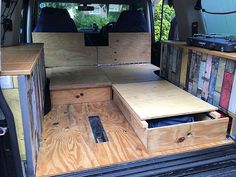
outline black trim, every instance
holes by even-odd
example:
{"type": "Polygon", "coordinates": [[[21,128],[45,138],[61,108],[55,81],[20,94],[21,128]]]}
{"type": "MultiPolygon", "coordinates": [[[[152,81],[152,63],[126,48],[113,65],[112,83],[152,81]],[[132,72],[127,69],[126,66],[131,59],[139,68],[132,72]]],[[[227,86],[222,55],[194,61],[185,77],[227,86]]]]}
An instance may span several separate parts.
{"type": "Polygon", "coordinates": [[[100,116],[92,116],[88,117],[88,118],[90,125],[91,128],[94,136],[95,143],[97,143],[108,142],[108,138],[104,129],[101,121],[99,117],[100,116]]]}
{"type": "Polygon", "coordinates": [[[115,165],[111,165],[106,167],[96,168],[79,172],[70,173],[70,174],[59,175],[56,177],[75,177],[98,176],[136,176],[134,177],[143,176],[174,176],[172,177],[181,176],[205,176],[209,175],[214,176],[225,176],[226,174],[229,176],[236,176],[236,145],[234,144],[232,145],[227,145],[219,147],[196,151],[179,154],[160,157],[153,158],[131,162],[115,165]]]}
{"type": "MultiPolygon", "coordinates": [[[[6,119],[10,141],[11,154],[13,159],[12,160],[12,165],[11,169],[12,171],[8,172],[11,174],[15,172],[15,175],[13,176],[19,177],[23,177],[23,175],[21,161],[18,144],[17,138],[16,131],[13,114],[12,114],[11,110],[8,105],[4,97],[0,86],[0,108],[2,111],[6,119]]],[[[1,166],[0,169],[2,168],[1,166]]]]}
{"type": "Polygon", "coordinates": [[[153,45],[155,42],[155,31],[154,26],[154,22],[153,18],[154,20],[153,9],[153,5],[151,0],[148,0],[148,5],[150,18],[151,20],[150,19],[151,31],[151,41],[153,45]]]}

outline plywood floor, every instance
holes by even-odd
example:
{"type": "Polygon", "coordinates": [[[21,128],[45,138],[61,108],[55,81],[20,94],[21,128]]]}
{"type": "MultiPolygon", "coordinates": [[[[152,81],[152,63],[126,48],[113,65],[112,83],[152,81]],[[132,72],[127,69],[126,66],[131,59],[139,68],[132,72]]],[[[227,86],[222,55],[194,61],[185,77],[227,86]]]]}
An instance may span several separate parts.
{"type": "Polygon", "coordinates": [[[153,153],[148,153],[129,124],[113,102],[107,102],[89,103],[69,105],[65,105],[53,107],[52,111],[46,116],[43,122],[43,133],[41,145],[39,152],[37,164],[37,176],[48,176],[82,170],[95,167],[103,166],[145,158],[193,150],[217,146],[228,143],[227,141],[224,141],[216,143],[210,143],[205,145],[190,147],[183,149],[179,149],[153,153]],[[109,142],[96,144],[87,119],[90,115],[96,115],[100,116],[102,122],[105,130],[108,136],[109,142]]]}

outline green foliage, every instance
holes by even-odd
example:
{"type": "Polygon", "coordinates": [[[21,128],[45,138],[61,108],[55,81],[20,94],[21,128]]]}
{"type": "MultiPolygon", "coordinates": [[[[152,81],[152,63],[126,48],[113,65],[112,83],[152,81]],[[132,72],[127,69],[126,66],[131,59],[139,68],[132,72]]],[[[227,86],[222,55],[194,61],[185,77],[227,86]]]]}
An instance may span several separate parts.
{"type": "Polygon", "coordinates": [[[74,4],[70,3],[62,3],[52,2],[48,2],[43,4],[47,7],[57,8],[62,9],[67,9],[67,10],[71,9],[75,9],[75,8],[74,4]]]}
{"type": "Polygon", "coordinates": [[[75,21],[77,27],[92,27],[94,22],[95,23],[100,27],[103,26],[109,22],[108,19],[95,15],[91,15],[85,14],[81,12],[77,12],[74,17],[74,21],[75,21]]]}
{"type": "MultiPolygon", "coordinates": [[[[170,26],[171,21],[175,15],[174,9],[165,4],[164,7],[163,23],[162,30],[162,36],[161,40],[167,40],[168,38],[168,37],[170,26]]],[[[156,6],[155,11],[154,20],[155,36],[155,40],[158,41],[160,37],[160,33],[161,19],[161,11],[162,3],[160,3],[156,6]]]]}
{"type": "Polygon", "coordinates": [[[95,23],[100,27],[101,27],[109,23],[110,22],[115,22],[119,16],[120,13],[115,13],[113,12],[108,14],[108,17],[104,17],[90,14],[86,14],[82,12],[76,12],[75,17],[74,15],[74,20],[75,22],[77,27],[92,27],[93,23],[95,23]]]}
{"type": "MultiPolygon", "coordinates": [[[[72,10],[72,11],[74,15],[73,19],[78,29],[79,28],[91,28],[95,22],[100,28],[103,26],[109,23],[110,22],[116,22],[120,14],[120,12],[110,12],[104,17],[97,15],[90,14],[83,12],[78,11],[77,8],[77,4],[69,3],[53,3],[49,2],[51,3],[44,3],[45,8],[46,7],[50,7],[63,9],[72,10]]],[[[127,6],[123,5],[122,7],[122,11],[127,9],[127,6]]]]}

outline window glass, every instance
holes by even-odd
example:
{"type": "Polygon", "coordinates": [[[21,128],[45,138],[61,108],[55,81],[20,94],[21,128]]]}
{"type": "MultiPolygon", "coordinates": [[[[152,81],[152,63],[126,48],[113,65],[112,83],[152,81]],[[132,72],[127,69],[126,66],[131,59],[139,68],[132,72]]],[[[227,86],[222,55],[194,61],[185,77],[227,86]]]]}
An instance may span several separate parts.
{"type": "MultiPolygon", "coordinates": [[[[163,25],[162,23],[162,35],[161,40],[167,40],[168,38],[169,33],[171,25],[171,23],[175,16],[175,13],[174,8],[169,6],[168,4],[164,4],[163,25]]],[[[155,8],[154,20],[155,36],[155,40],[158,41],[159,41],[160,35],[161,21],[162,1],[156,5],[155,8]]]]}
{"type": "Polygon", "coordinates": [[[94,7],[94,11],[79,11],[78,8],[78,4],[72,3],[53,3],[49,2],[51,3],[41,3],[39,7],[41,8],[39,10],[45,7],[49,7],[67,9],[71,17],[74,21],[79,31],[80,30],[86,29],[94,27],[93,26],[93,24],[97,24],[97,26],[101,29],[102,27],[110,22],[116,22],[119,16],[122,11],[129,10],[129,5],[123,4],[108,4],[110,5],[104,4],[94,4],[88,5],[94,7]]]}
{"type": "MultiPolygon", "coordinates": [[[[203,12],[203,16],[205,23],[206,28],[208,33],[222,34],[231,35],[236,35],[236,13],[230,14],[218,15],[214,14],[210,14],[203,12]]],[[[224,12],[235,11],[236,9],[236,0],[202,0],[202,8],[208,11],[213,12],[224,12]]]]}

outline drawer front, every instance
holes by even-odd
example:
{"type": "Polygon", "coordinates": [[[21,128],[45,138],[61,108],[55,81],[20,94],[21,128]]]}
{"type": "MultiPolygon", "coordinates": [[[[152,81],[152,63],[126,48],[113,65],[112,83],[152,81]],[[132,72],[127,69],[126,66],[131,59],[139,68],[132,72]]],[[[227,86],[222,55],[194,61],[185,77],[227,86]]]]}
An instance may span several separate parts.
{"type": "Polygon", "coordinates": [[[170,126],[150,129],[148,129],[147,138],[147,149],[150,151],[161,151],[170,149],[174,149],[192,146],[196,145],[205,144],[211,143],[224,140],[226,137],[227,130],[229,119],[230,118],[220,118],[222,119],[217,119],[207,120],[196,122],[170,126]]]}
{"type": "Polygon", "coordinates": [[[53,105],[72,104],[81,103],[94,102],[107,101],[111,99],[111,87],[102,87],[100,88],[93,88],[75,89],[61,90],[51,91],[51,100],[53,105]]]}

